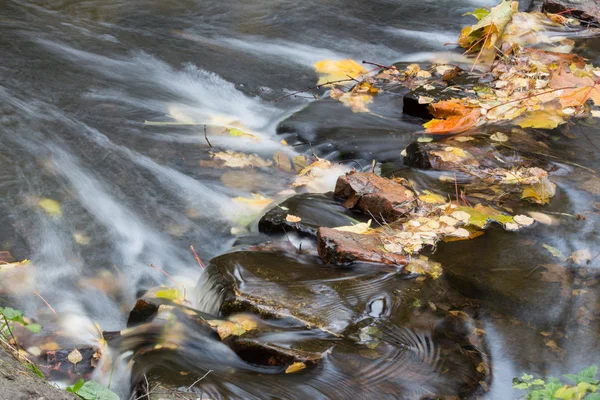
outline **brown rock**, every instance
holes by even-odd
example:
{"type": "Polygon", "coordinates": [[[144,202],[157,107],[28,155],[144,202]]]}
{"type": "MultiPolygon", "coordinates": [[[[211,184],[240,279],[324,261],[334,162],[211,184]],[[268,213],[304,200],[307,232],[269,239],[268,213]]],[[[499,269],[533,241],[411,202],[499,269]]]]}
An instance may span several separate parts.
{"type": "Polygon", "coordinates": [[[345,200],[344,206],[348,208],[355,208],[372,215],[373,217],[382,219],[386,222],[392,222],[402,217],[416,207],[417,201],[414,191],[401,183],[380,177],[372,173],[362,173],[350,172],[350,173],[340,176],[337,181],[334,193],[335,197],[345,200]]]}
{"type": "Polygon", "coordinates": [[[330,228],[320,227],[317,235],[318,247],[318,253],[321,259],[327,264],[347,264],[357,261],[362,261],[388,264],[407,265],[407,259],[405,256],[387,252],[383,248],[383,242],[381,236],[374,234],[358,234],[350,232],[341,231],[330,228]]]}
{"type": "Polygon", "coordinates": [[[571,16],[590,24],[598,25],[600,20],[600,0],[544,0],[542,11],[550,13],[560,13],[564,16],[571,16]]]}
{"type": "Polygon", "coordinates": [[[78,398],[75,394],[64,391],[53,386],[49,382],[38,376],[26,367],[26,365],[16,360],[4,347],[0,346],[0,399],[21,400],[37,400],[41,399],[48,400],[77,400],[78,398]]]}
{"type": "Polygon", "coordinates": [[[156,315],[158,311],[160,304],[150,301],[146,299],[138,299],[134,307],[129,316],[127,323],[127,327],[131,327],[137,325],[147,322],[153,319],[156,315]]]}

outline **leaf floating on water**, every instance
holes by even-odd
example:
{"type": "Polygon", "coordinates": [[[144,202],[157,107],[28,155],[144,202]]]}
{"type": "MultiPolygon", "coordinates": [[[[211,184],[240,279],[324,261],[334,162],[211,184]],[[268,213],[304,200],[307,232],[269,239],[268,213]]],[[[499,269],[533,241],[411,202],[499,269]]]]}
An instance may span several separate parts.
{"type": "Polygon", "coordinates": [[[556,185],[550,181],[547,177],[543,177],[540,182],[524,187],[521,197],[523,199],[527,199],[533,202],[540,204],[547,204],[554,195],[556,189],[556,185]]]}
{"type": "Polygon", "coordinates": [[[75,232],[73,235],[75,242],[81,245],[89,245],[91,239],[90,238],[90,237],[84,234],[79,232],[75,232]]]}
{"type": "Polygon", "coordinates": [[[477,106],[470,106],[462,100],[456,99],[451,99],[429,104],[428,108],[430,112],[435,118],[423,125],[426,129],[426,133],[437,134],[446,134],[463,132],[477,125],[478,124],[481,113],[477,106]]]}
{"type": "Polygon", "coordinates": [[[69,353],[67,357],[68,361],[75,365],[81,361],[82,361],[83,358],[81,354],[78,349],[74,349],[69,353]]]}
{"type": "Polygon", "coordinates": [[[572,253],[570,257],[574,262],[580,265],[585,265],[589,263],[592,259],[592,256],[589,250],[590,249],[582,249],[584,250],[579,250],[572,253]]]}
{"type": "Polygon", "coordinates": [[[534,223],[534,219],[530,217],[528,217],[524,215],[517,215],[513,217],[514,221],[520,225],[525,226],[529,226],[533,224],[534,223]]]}
{"type": "Polygon", "coordinates": [[[179,301],[183,300],[183,295],[180,290],[179,290],[175,288],[167,288],[158,291],[154,294],[158,298],[162,298],[173,301],[179,301]]]}
{"type": "Polygon", "coordinates": [[[285,371],[286,374],[298,372],[306,368],[306,365],[302,362],[295,362],[289,366],[285,371]]]}
{"type": "Polygon", "coordinates": [[[441,263],[429,260],[427,256],[420,255],[419,257],[413,258],[405,268],[408,272],[421,275],[426,275],[433,279],[438,279],[441,275],[443,271],[442,270],[441,263]]]}
{"type": "Polygon", "coordinates": [[[62,212],[60,203],[58,201],[51,199],[47,198],[43,198],[38,201],[38,206],[43,209],[46,213],[47,214],[54,217],[58,217],[62,216],[62,212]]]}
{"type": "Polygon", "coordinates": [[[297,223],[301,221],[301,218],[297,216],[290,214],[289,213],[286,217],[286,221],[292,223],[297,223]]]}
{"type": "Polygon", "coordinates": [[[556,248],[551,246],[547,244],[542,244],[542,246],[552,254],[552,256],[556,257],[564,261],[564,260],[568,259],[562,254],[562,252],[556,248]]]}
{"type": "Polygon", "coordinates": [[[224,165],[231,168],[241,168],[250,167],[263,168],[271,166],[273,164],[271,161],[267,161],[258,156],[254,154],[250,154],[240,153],[229,150],[225,152],[219,152],[214,154],[214,158],[225,162],[224,165]]]}
{"type": "Polygon", "coordinates": [[[496,132],[490,136],[490,138],[492,141],[501,142],[505,142],[509,140],[509,139],[507,135],[501,132],[496,132]]]}
{"type": "Polygon", "coordinates": [[[319,86],[328,82],[347,79],[351,79],[349,77],[356,79],[368,72],[362,65],[350,59],[343,60],[325,60],[319,61],[314,64],[314,68],[316,72],[322,75],[319,79],[318,84],[319,86]]]}
{"type": "Polygon", "coordinates": [[[245,204],[258,207],[263,208],[270,204],[272,200],[263,196],[259,194],[253,194],[251,198],[243,197],[236,197],[232,199],[233,201],[241,204],[245,204]]]}
{"type": "Polygon", "coordinates": [[[251,139],[257,141],[261,141],[260,137],[257,136],[249,132],[247,132],[243,130],[235,128],[228,128],[231,137],[243,137],[251,139]]]}
{"type": "Polygon", "coordinates": [[[258,324],[253,315],[249,314],[239,314],[233,315],[228,317],[229,320],[234,322],[240,325],[246,331],[250,331],[257,328],[258,324]]]}
{"type": "Polygon", "coordinates": [[[333,89],[331,93],[331,98],[336,99],[352,109],[353,112],[369,112],[367,105],[373,101],[373,96],[378,93],[378,89],[374,88],[370,83],[363,81],[353,87],[350,91],[346,92],[336,88],[333,89]]]}
{"type": "Polygon", "coordinates": [[[553,129],[564,123],[565,121],[564,117],[563,117],[556,112],[552,112],[540,110],[538,111],[533,111],[525,114],[516,120],[517,125],[523,128],[530,128],[549,129],[553,129]]]}

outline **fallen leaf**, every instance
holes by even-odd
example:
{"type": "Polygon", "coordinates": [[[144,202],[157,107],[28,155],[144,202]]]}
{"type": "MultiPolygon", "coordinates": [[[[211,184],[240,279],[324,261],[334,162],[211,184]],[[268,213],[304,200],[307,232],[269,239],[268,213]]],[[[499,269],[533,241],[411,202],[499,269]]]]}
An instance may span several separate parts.
{"type": "Polygon", "coordinates": [[[548,178],[544,177],[539,182],[525,187],[521,195],[521,199],[527,199],[536,203],[541,204],[547,204],[554,195],[555,194],[556,186],[554,183],[550,182],[548,178]]]}
{"type": "Polygon", "coordinates": [[[295,362],[289,366],[285,371],[286,374],[298,372],[306,368],[306,365],[302,362],[295,362]]]}
{"type": "Polygon", "coordinates": [[[420,200],[425,203],[432,204],[445,204],[446,200],[443,196],[439,195],[427,190],[424,190],[422,195],[419,196],[419,200],[420,200]]]}
{"type": "Polygon", "coordinates": [[[542,110],[525,113],[514,122],[521,127],[526,128],[553,129],[566,122],[563,116],[559,114],[559,111],[554,112],[542,110]]]}
{"type": "Polygon", "coordinates": [[[533,224],[534,223],[534,219],[530,217],[523,215],[517,215],[513,217],[513,220],[520,225],[525,226],[529,226],[533,224]]]}
{"type": "Polygon", "coordinates": [[[360,77],[368,72],[362,65],[350,59],[343,60],[325,60],[319,61],[314,64],[314,68],[316,72],[322,75],[317,84],[322,85],[328,82],[343,80],[349,80],[349,77],[356,79],[360,77]]]}
{"type": "Polygon", "coordinates": [[[542,246],[552,254],[552,256],[556,257],[562,260],[566,260],[566,258],[562,253],[561,251],[556,248],[551,246],[547,244],[542,244],[542,246]]]}
{"type": "Polygon", "coordinates": [[[82,361],[83,358],[81,354],[78,349],[74,349],[69,353],[67,357],[68,361],[75,365],[81,361],[82,361]]]}
{"type": "Polygon", "coordinates": [[[493,141],[501,142],[505,142],[509,140],[508,136],[501,132],[496,132],[490,136],[490,139],[493,141]]]}
{"type": "Polygon", "coordinates": [[[240,168],[251,167],[262,168],[270,166],[273,164],[271,161],[267,161],[256,155],[252,154],[239,153],[229,150],[225,152],[219,152],[214,154],[214,158],[220,160],[224,161],[226,167],[235,168],[240,168]]]}
{"type": "Polygon", "coordinates": [[[293,223],[297,223],[301,221],[301,218],[297,216],[291,214],[287,214],[286,219],[287,222],[293,223]]]}
{"type": "Polygon", "coordinates": [[[459,133],[467,130],[477,125],[481,112],[478,107],[469,106],[457,99],[450,99],[430,104],[428,107],[431,113],[435,118],[423,125],[428,133],[437,134],[442,134],[459,133]]]}
{"type": "Polygon", "coordinates": [[[574,262],[580,265],[585,265],[589,263],[592,259],[592,256],[589,250],[590,249],[582,249],[584,250],[579,250],[572,253],[570,257],[574,262]]]}
{"type": "Polygon", "coordinates": [[[366,223],[359,223],[354,225],[348,226],[336,227],[332,229],[334,229],[339,231],[350,232],[360,234],[364,234],[370,231],[371,220],[370,220],[366,223]]]}
{"type": "Polygon", "coordinates": [[[58,217],[62,216],[62,212],[60,203],[55,200],[47,198],[43,198],[38,201],[38,203],[39,207],[43,209],[46,213],[47,214],[54,217],[58,217]]]}
{"type": "MultiPolygon", "coordinates": [[[[480,52],[491,53],[492,61],[496,51],[495,49],[500,47],[499,40],[505,27],[511,20],[513,15],[518,12],[518,2],[503,0],[498,6],[492,7],[489,13],[477,12],[477,9],[473,15],[478,19],[478,23],[474,25],[465,27],[461,32],[458,40],[461,47],[465,48],[469,52],[480,52]]],[[[488,54],[480,54],[481,58],[489,58],[488,54]]]]}

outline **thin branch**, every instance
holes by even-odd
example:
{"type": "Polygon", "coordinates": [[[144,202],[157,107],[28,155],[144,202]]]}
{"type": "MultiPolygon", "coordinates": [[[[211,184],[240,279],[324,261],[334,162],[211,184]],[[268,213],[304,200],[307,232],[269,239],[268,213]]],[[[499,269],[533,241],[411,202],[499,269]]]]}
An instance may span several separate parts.
{"type": "Polygon", "coordinates": [[[192,387],[202,380],[209,374],[214,371],[212,370],[210,370],[200,378],[190,385],[187,389],[188,391],[191,390],[192,387]]]}
{"type": "Polygon", "coordinates": [[[499,104],[488,109],[487,108],[487,112],[496,108],[510,103],[517,102],[531,98],[543,95],[544,94],[550,93],[561,90],[576,89],[581,88],[579,87],[574,86],[570,87],[565,87],[553,89],[539,93],[535,93],[535,94],[516,99],[499,104]]]}
{"type": "Polygon", "coordinates": [[[202,269],[206,269],[206,265],[204,263],[200,258],[196,252],[193,245],[190,245],[190,248],[193,253],[196,260],[201,267],[202,269]]]}
{"type": "Polygon", "coordinates": [[[209,148],[213,148],[213,147],[209,140],[208,141],[207,132],[207,127],[205,123],[204,125],[204,136],[207,143],[209,147],[209,148]]]}
{"type": "Polygon", "coordinates": [[[393,66],[388,66],[373,62],[363,60],[362,63],[364,64],[373,65],[383,69],[389,69],[396,68],[393,66]]]}
{"type": "Polygon", "coordinates": [[[275,102],[279,101],[281,100],[298,94],[307,92],[315,89],[319,89],[324,86],[330,85],[335,83],[339,83],[355,81],[355,77],[350,79],[344,79],[332,81],[325,82],[325,83],[314,86],[309,87],[303,90],[297,91],[280,97],[273,100],[275,102]]]}
{"type": "Polygon", "coordinates": [[[36,295],[37,295],[47,306],[53,313],[53,314],[57,315],[56,311],[53,308],[37,291],[32,293],[36,295]]]}

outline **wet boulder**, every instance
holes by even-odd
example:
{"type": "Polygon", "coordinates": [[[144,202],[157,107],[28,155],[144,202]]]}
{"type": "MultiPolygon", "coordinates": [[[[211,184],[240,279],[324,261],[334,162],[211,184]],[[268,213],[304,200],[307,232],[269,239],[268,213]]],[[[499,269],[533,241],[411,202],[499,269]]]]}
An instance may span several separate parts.
{"type": "Polygon", "coordinates": [[[421,129],[421,120],[401,113],[402,107],[402,96],[407,90],[403,89],[398,93],[382,93],[375,97],[374,104],[369,106],[371,113],[356,113],[340,102],[334,99],[328,98],[313,102],[280,123],[277,128],[277,133],[284,137],[288,143],[298,143],[310,144],[314,152],[319,156],[324,157],[335,152],[337,160],[356,160],[367,165],[373,159],[383,162],[397,160],[399,156],[397,149],[403,147],[410,139],[412,133],[421,129]],[[390,147],[390,143],[398,144],[390,147]]]}
{"type": "Polygon", "coordinates": [[[363,173],[351,172],[339,177],[335,187],[334,196],[339,199],[345,201],[344,206],[350,209],[357,209],[383,222],[391,222],[396,220],[407,214],[417,206],[417,198],[414,192],[406,180],[400,179],[392,180],[380,177],[372,173],[363,173]]]}
{"type": "Polygon", "coordinates": [[[275,206],[268,210],[260,220],[258,226],[260,232],[267,233],[284,233],[293,231],[312,236],[316,236],[319,227],[336,227],[349,225],[365,221],[364,215],[355,212],[344,207],[338,202],[334,200],[331,194],[312,194],[308,193],[294,196],[275,206]],[[288,214],[300,218],[298,222],[288,218],[288,214]]]}
{"type": "Polygon", "coordinates": [[[393,277],[400,274],[397,268],[375,268],[368,264],[355,263],[352,269],[338,269],[323,265],[316,257],[292,255],[278,252],[235,252],[222,255],[212,260],[206,272],[214,282],[212,290],[223,294],[220,312],[225,316],[241,312],[257,313],[266,318],[289,321],[293,324],[318,329],[333,335],[339,335],[356,321],[368,309],[373,297],[388,285],[393,285],[393,277]],[[372,286],[371,282],[380,282],[372,286]]]}
{"type": "Polygon", "coordinates": [[[398,265],[407,265],[408,259],[406,256],[389,252],[382,250],[382,240],[380,236],[376,234],[360,234],[327,228],[320,228],[317,235],[318,245],[318,253],[321,259],[327,264],[347,265],[359,261],[398,265]]]}

